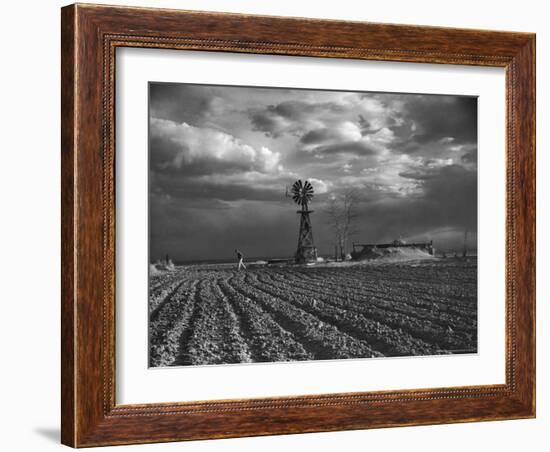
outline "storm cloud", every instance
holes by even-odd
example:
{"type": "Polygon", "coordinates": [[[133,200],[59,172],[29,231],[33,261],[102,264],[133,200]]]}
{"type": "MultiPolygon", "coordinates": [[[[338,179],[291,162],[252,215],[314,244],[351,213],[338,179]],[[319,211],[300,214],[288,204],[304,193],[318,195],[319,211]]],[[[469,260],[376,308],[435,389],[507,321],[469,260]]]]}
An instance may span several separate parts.
{"type": "Polygon", "coordinates": [[[295,205],[285,195],[287,188],[297,179],[309,179],[315,188],[312,219],[316,244],[321,255],[331,253],[334,245],[324,212],[328,200],[352,189],[358,194],[355,242],[376,242],[396,239],[434,239],[436,247],[451,248],[458,245],[465,229],[475,237],[477,221],[477,98],[461,96],[377,93],[180,84],[150,83],[149,152],[150,190],[150,255],[153,260],[168,254],[177,261],[224,259],[231,256],[235,247],[241,249],[247,257],[282,257],[292,255],[297,242],[298,220],[295,205]]]}

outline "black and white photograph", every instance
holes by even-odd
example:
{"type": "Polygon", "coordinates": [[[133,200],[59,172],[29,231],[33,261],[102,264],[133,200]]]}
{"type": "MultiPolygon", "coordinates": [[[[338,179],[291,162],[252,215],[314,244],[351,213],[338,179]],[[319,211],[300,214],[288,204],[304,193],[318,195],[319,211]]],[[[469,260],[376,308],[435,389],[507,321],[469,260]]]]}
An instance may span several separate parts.
{"type": "Polygon", "coordinates": [[[183,366],[477,354],[478,322],[477,275],[478,97],[440,94],[368,92],[149,82],[149,294],[148,299],[149,367],[183,366]]]}

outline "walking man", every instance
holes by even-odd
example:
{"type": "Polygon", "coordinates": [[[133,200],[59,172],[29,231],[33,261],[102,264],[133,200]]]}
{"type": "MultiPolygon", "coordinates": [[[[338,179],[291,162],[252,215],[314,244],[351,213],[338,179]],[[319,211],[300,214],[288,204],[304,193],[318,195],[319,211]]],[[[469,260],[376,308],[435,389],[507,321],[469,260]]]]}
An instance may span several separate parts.
{"type": "Polygon", "coordinates": [[[244,263],[243,262],[243,255],[239,250],[235,249],[235,252],[237,256],[238,262],[238,271],[242,270],[241,269],[241,267],[245,269],[246,271],[246,267],[244,263]]]}

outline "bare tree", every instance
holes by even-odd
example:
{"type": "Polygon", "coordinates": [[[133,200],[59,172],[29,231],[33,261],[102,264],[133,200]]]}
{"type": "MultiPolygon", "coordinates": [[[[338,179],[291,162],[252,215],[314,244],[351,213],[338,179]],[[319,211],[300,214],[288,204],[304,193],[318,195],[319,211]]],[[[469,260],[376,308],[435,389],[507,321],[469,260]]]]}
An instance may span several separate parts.
{"type": "Polygon", "coordinates": [[[338,259],[339,250],[339,246],[341,242],[341,218],[339,204],[335,196],[330,196],[328,204],[326,208],[326,214],[328,217],[330,225],[334,235],[335,245],[335,259],[338,259]]]}
{"type": "Polygon", "coordinates": [[[349,237],[355,233],[353,223],[357,215],[355,210],[357,199],[356,193],[353,189],[349,189],[339,196],[333,196],[329,198],[329,202],[326,209],[326,213],[329,219],[330,224],[334,234],[337,255],[339,252],[341,260],[345,259],[349,237]]]}

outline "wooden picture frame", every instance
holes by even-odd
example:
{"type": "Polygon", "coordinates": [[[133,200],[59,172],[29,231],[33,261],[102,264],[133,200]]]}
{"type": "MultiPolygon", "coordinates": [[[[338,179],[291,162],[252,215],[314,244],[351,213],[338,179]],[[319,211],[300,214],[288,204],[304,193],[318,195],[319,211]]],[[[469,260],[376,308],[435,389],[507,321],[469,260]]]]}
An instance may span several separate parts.
{"type": "Polygon", "coordinates": [[[62,443],[77,447],[328,431],[398,426],[527,418],[535,417],[535,38],[534,34],[367,23],[75,4],[62,8],[62,370],[62,443]],[[309,396],[135,405],[115,404],[115,122],[115,50],[119,47],[136,47],[339,58],[502,67],[506,70],[506,381],[501,385],[336,394],[309,396]]]}

